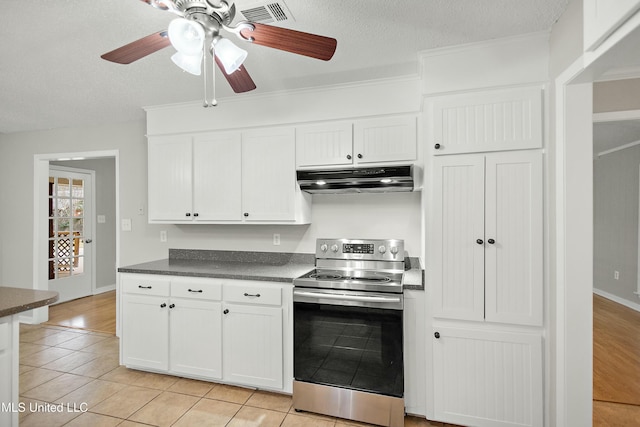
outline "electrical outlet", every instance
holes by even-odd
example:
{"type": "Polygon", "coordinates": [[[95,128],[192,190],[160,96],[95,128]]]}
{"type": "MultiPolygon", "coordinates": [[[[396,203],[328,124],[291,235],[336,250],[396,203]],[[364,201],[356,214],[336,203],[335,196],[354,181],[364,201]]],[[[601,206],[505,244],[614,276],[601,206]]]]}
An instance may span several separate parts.
{"type": "Polygon", "coordinates": [[[279,246],[280,244],[280,234],[276,233],[274,233],[273,236],[273,245],[279,246]]]}
{"type": "Polygon", "coordinates": [[[619,280],[619,271],[615,270],[617,271],[614,271],[614,278],[615,280],[619,280]]]}
{"type": "Polygon", "coordinates": [[[167,231],[165,230],[161,230],[160,233],[160,241],[163,242],[167,242],[167,231]]]}
{"type": "Polygon", "coordinates": [[[131,219],[127,218],[123,218],[121,221],[121,230],[124,231],[132,231],[132,223],[131,219]]]}

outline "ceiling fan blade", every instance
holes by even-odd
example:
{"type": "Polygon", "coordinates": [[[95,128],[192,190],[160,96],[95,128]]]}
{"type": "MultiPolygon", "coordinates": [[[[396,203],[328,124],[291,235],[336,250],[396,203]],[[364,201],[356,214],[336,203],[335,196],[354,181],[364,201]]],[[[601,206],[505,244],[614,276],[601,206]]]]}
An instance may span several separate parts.
{"type": "Polygon", "coordinates": [[[253,43],[297,54],[327,61],[331,59],[336,49],[337,43],[336,39],[279,27],[256,23],[251,23],[256,27],[253,31],[246,29],[241,30],[240,33],[244,38],[253,39],[253,43]]]}
{"type": "Polygon", "coordinates": [[[101,58],[113,62],[123,64],[128,64],[153,53],[170,45],[170,41],[166,30],[164,30],[150,35],[111,51],[102,55],[101,58]]]}
{"type": "Polygon", "coordinates": [[[225,70],[223,65],[217,57],[215,57],[216,63],[218,67],[236,94],[250,91],[256,89],[256,86],[243,64],[237,70],[230,74],[227,74],[225,70]]]}

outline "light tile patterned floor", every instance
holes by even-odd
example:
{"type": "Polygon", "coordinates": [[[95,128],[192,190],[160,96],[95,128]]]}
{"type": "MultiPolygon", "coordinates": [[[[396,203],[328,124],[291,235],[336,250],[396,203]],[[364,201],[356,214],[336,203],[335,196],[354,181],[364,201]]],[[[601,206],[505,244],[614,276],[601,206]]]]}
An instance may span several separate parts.
{"type": "MultiPolygon", "coordinates": [[[[20,427],[40,426],[44,427],[73,426],[81,427],[134,426],[161,426],[194,427],[215,426],[246,427],[251,426],[322,427],[368,426],[361,423],[306,413],[298,413],[291,409],[291,396],[126,369],[118,364],[119,339],[111,335],[55,326],[21,325],[20,340],[20,401],[26,410],[20,414],[20,427]]],[[[405,427],[444,426],[420,418],[406,416],[405,427]]]]}

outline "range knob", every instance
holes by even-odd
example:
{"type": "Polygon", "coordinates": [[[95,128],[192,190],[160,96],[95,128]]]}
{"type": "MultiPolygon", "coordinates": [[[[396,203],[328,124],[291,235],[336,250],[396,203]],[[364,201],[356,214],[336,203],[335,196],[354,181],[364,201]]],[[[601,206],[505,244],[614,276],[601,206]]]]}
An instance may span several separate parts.
{"type": "Polygon", "coordinates": [[[322,252],[326,252],[328,249],[328,245],[326,243],[322,243],[324,244],[321,244],[320,249],[322,252]]]}
{"type": "Polygon", "coordinates": [[[394,246],[393,245],[390,249],[390,251],[393,255],[395,258],[395,256],[398,252],[398,248],[394,246]]]}
{"type": "Polygon", "coordinates": [[[331,250],[335,253],[339,252],[338,251],[338,246],[337,244],[333,244],[331,247],[331,250]]]}
{"type": "Polygon", "coordinates": [[[384,254],[386,251],[386,247],[384,245],[380,245],[378,249],[379,253],[384,254]]]}

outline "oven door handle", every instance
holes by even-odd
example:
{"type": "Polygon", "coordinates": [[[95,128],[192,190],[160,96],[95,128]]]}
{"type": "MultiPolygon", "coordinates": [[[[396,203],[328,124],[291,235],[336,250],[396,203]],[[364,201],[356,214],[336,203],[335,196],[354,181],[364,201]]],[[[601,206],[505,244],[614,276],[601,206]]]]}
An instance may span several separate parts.
{"type": "Polygon", "coordinates": [[[381,303],[401,303],[402,301],[400,297],[374,296],[361,296],[341,294],[337,294],[316,292],[302,291],[294,289],[294,295],[319,299],[327,299],[349,301],[381,303]]]}

